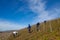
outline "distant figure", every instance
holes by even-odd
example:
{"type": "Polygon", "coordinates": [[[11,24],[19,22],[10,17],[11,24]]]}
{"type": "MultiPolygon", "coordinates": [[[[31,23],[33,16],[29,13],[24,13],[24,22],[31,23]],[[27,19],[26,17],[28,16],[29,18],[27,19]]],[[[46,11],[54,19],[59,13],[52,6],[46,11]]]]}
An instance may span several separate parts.
{"type": "Polygon", "coordinates": [[[39,21],[36,25],[38,26],[36,26],[37,28],[37,32],[39,29],[40,22],[39,24],[39,21]]]}
{"type": "Polygon", "coordinates": [[[14,37],[16,37],[18,33],[17,31],[14,31],[13,34],[14,37]]]}
{"type": "Polygon", "coordinates": [[[29,23],[28,28],[29,33],[31,33],[31,27],[29,23]]]}
{"type": "Polygon", "coordinates": [[[46,21],[43,22],[46,23],[46,21]]]}

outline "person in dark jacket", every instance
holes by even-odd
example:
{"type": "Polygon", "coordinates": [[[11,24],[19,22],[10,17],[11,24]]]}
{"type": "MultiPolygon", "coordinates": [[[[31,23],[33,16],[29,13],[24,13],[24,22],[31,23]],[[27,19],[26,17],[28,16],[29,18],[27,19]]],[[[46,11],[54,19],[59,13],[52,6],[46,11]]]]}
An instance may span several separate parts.
{"type": "Polygon", "coordinates": [[[35,25],[38,25],[36,27],[38,32],[40,23],[39,22],[35,25]]]}
{"type": "Polygon", "coordinates": [[[31,33],[31,27],[29,23],[28,28],[29,33],[31,33]]]}
{"type": "Polygon", "coordinates": [[[46,23],[46,21],[43,22],[46,23]]]}

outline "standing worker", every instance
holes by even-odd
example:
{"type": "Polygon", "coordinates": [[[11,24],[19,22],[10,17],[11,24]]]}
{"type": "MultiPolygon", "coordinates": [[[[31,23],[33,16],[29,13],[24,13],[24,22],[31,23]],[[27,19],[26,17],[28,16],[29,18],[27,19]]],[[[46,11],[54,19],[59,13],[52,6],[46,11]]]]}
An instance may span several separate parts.
{"type": "Polygon", "coordinates": [[[46,21],[43,22],[46,24],[46,21]]]}
{"type": "Polygon", "coordinates": [[[38,32],[40,23],[39,22],[35,25],[38,25],[36,27],[38,32]]]}
{"type": "Polygon", "coordinates": [[[29,33],[31,33],[31,27],[29,23],[28,28],[29,33]]]}

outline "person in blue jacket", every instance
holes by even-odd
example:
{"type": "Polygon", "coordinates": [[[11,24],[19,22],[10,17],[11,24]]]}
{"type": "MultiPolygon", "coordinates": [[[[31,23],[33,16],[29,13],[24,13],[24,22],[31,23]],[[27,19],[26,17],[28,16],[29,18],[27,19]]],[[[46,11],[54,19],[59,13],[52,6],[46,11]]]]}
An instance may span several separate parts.
{"type": "Polygon", "coordinates": [[[29,33],[31,33],[31,27],[29,23],[28,28],[29,33]]]}

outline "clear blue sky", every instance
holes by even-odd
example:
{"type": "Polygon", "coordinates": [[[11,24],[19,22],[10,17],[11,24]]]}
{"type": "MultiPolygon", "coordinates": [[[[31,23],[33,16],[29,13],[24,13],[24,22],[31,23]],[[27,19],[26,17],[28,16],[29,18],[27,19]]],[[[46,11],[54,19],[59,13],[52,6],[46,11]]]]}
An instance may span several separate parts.
{"type": "Polygon", "coordinates": [[[45,20],[49,20],[54,19],[60,17],[60,0],[0,0],[0,31],[11,30],[19,29],[24,28],[28,26],[28,24],[32,24],[31,25],[38,23],[36,22],[43,22],[45,20]]]}

